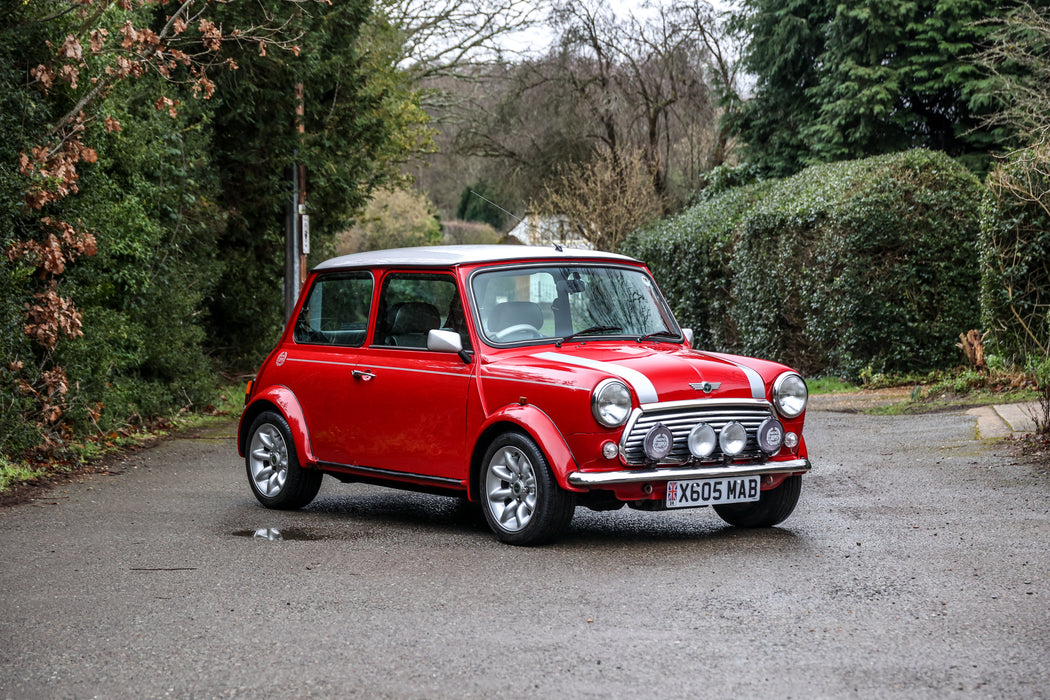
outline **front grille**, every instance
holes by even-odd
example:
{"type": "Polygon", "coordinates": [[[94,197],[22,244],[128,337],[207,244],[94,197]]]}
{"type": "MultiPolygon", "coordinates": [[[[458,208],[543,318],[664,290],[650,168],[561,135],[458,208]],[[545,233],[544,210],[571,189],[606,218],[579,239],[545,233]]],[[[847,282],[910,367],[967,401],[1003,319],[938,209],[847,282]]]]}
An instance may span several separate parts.
{"type": "MultiPolygon", "coordinates": [[[[757,442],[757,429],[764,420],[773,416],[769,403],[765,401],[756,401],[752,403],[723,403],[705,402],[649,407],[644,410],[637,409],[628,422],[620,443],[621,452],[627,464],[640,466],[648,463],[643,448],[643,442],[647,432],[658,423],[663,423],[672,433],[674,437],[673,449],[659,464],[683,464],[694,460],[688,449],[688,436],[693,427],[701,422],[707,422],[718,434],[729,421],[737,421],[745,427],[748,438],[745,450],[733,459],[764,460],[767,456],[760,449],[757,442]]],[[[721,462],[725,458],[718,447],[706,461],[721,462]]]]}

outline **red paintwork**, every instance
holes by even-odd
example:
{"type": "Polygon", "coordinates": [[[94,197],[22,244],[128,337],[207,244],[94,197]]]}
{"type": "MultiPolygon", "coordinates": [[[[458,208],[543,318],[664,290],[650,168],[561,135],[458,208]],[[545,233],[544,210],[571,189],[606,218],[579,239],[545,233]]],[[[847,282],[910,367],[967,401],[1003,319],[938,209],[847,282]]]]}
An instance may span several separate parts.
{"type": "MultiPolygon", "coordinates": [[[[528,434],[541,445],[559,485],[570,490],[579,490],[570,486],[566,480],[566,474],[577,469],[573,454],[565,438],[552,419],[544,412],[535,406],[526,404],[512,403],[501,407],[492,413],[481,423],[472,441],[476,445],[486,432],[500,425],[515,426],[528,434]]],[[[475,485],[471,484],[472,491],[475,485]]]]}
{"type": "MultiPolygon", "coordinates": [[[[614,376],[593,363],[630,369],[647,377],[659,402],[718,398],[756,399],[747,375],[738,365],[748,366],[761,377],[766,400],[771,400],[771,383],[788,368],[775,362],[696,351],[684,343],[593,339],[567,342],[559,349],[550,342],[500,349],[486,345],[477,332],[472,315],[468,312],[466,322],[475,352],[469,365],[456,354],[382,347],[339,348],[295,343],[290,322],[276,348],[259,371],[242,417],[239,448],[243,456],[250,420],[272,404],[288,418],[301,465],[346,474],[360,473],[362,467],[405,473],[392,479],[404,483],[433,486],[428,477],[440,478],[442,489],[475,491],[470,468],[482,457],[489,435],[512,426],[529,434],[542,449],[561,488],[581,491],[567,482],[567,475],[575,471],[607,472],[625,469],[619,458],[603,458],[601,448],[606,441],[619,442],[623,428],[607,429],[598,424],[591,413],[591,392],[599,382],[614,376]],[[709,394],[700,394],[688,384],[714,381],[722,385],[709,394]],[[353,375],[354,369],[375,375],[367,381],[353,375]]],[[[462,299],[469,299],[468,276],[485,262],[411,269],[415,271],[453,273],[462,299]]],[[[623,484],[609,489],[622,500],[664,499],[664,484],[656,484],[651,493],[643,493],[641,484],[623,484]]],[[[368,266],[376,281],[369,332],[374,331],[378,292],[387,268],[368,266]]],[[[806,456],[804,439],[795,450],[782,449],[771,461],[788,460],[806,456]]],[[[781,421],[786,429],[801,436],[805,416],[781,421]]],[[[776,475],[763,489],[778,485],[786,475],[776,475]]],[[[645,269],[641,263],[619,259],[615,262],[645,269]]],[[[306,282],[305,291],[320,273],[315,271],[306,282]]],[[[635,407],[639,406],[638,386],[633,387],[635,407]]],[[[298,316],[304,293],[291,318],[298,316]]]]}
{"type": "MultiPolygon", "coordinates": [[[[247,432],[250,428],[250,422],[264,407],[275,406],[287,421],[292,431],[298,457],[302,466],[309,467],[318,462],[313,452],[309,431],[301,406],[293,392],[286,386],[275,384],[260,390],[254,390],[249,405],[242,414],[238,433],[239,437],[238,446],[240,454],[244,457],[247,446],[247,432]]],[[[253,389],[259,386],[258,378],[253,389]]]]}

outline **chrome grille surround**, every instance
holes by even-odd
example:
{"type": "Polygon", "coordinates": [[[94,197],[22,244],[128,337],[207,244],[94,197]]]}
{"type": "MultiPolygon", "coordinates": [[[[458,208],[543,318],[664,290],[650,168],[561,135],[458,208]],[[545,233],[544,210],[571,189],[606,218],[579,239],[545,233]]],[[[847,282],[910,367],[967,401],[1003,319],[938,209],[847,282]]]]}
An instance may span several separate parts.
{"type": "Polygon", "coordinates": [[[742,453],[733,457],[732,461],[746,460],[752,462],[765,461],[769,458],[759,447],[757,439],[758,426],[766,419],[775,416],[771,403],[763,399],[710,399],[704,400],[644,404],[639,408],[634,409],[625,426],[619,446],[622,461],[629,466],[645,466],[651,464],[643,450],[643,443],[646,433],[656,424],[661,423],[671,430],[675,441],[670,454],[656,464],[663,465],[706,464],[718,465],[727,460],[718,447],[708,459],[699,460],[691,455],[688,448],[688,436],[693,427],[701,422],[707,422],[718,434],[729,421],[737,421],[745,427],[747,434],[747,445],[742,453]]]}

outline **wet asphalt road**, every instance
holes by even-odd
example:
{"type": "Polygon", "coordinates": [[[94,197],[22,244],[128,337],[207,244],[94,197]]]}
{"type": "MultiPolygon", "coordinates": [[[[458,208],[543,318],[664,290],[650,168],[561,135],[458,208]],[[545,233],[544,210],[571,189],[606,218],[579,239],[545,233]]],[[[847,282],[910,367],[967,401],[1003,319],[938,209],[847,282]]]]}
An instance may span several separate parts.
{"type": "Polygon", "coordinates": [[[117,464],[117,473],[59,487],[46,498],[0,511],[0,698],[105,697],[366,697],[371,698],[772,697],[1050,697],[1050,476],[974,438],[974,419],[961,414],[881,418],[811,410],[806,433],[816,470],[805,478],[800,506],[778,530],[740,531],[726,527],[710,510],[594,513],[578,508],[571,532],[555,546],[527,550],[500,545],[453,500],[326,480],[317,502],[297,514],[266,511],[252,498],[232,440],[219,434],[170,441],[117,464]],[[279,542],[250,536],[269,528],[282,532],[279,542]]]}

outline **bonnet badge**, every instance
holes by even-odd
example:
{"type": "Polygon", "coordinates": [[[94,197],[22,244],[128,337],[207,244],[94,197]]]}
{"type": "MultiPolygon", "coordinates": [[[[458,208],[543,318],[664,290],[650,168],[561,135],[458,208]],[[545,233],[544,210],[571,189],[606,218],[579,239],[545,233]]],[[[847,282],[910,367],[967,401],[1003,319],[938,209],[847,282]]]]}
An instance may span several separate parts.
{"type": "Polygon", "coordinates": [[[688,385],[694,389],[709,394],[720,387],[721,383],[719,382],[705,382],[691,383],[688,385]]]}

